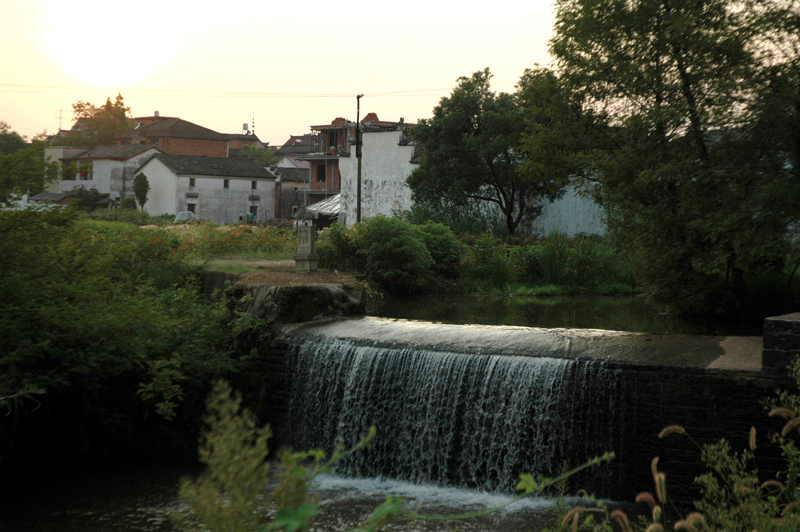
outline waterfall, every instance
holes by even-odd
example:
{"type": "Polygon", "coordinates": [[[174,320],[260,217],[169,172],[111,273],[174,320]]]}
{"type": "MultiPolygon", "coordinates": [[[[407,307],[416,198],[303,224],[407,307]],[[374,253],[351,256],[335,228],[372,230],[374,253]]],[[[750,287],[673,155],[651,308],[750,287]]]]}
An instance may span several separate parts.
{"type": "MultiPolygon", "coordinates": [[[[376,346],[370,342],[320,336],[300,338],[288,354],[288,404],[280,432],[282,441],[297,449],[323,449],[329,452],[340,439],[349,447],[374,424],[379,432],[371,451],[360,452],[340,463],[337,472],[349,476],[394,478],[413,482],[476,488],[489,491],[512,491],[521,473],[526,472],[553,477],[560,472],[565,461],[571,468],[596,455],[617,449],[621,441],[625,405],[618,370],[610,369],[601,361],[575,360],[542,356],[517,356],[463,353],[415,348],[376,346]]],[[[582,487],[601,493],[615,490],[620,481],[619,468],[612,463],[581,477],[582,487]]]]}

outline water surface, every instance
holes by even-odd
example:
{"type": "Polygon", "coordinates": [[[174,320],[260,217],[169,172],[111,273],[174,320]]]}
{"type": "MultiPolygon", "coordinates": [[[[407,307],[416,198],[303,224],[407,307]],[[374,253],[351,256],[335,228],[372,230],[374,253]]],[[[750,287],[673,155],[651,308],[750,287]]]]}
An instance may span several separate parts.
{"type": "Polygon", "coordinates": [[[581,328],[671,334],[689,334],[719,336],[760,336],[762,332],[761,324],[745,324],[704,320],[689,321],[667,313],[636,296],[601,296],[595,295],[523,297],[495,296],[434,296],[409,299],[394,299],[377,302],[367,314],[378,317],[457,324],[507,325],[552,328],[581,328]]]}

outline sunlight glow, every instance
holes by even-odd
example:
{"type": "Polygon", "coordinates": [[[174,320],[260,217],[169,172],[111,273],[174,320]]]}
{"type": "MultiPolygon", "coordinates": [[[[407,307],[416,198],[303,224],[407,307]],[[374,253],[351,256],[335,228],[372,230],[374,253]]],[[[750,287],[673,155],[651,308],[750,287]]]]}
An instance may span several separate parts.
{"type": "MultiPolygon", "coordinates": [[[[68,72],[97,87],[118,87],[135,80],[171,57],[180,43],[183,32],[171,24],[159,23],[163,16],[127,3],[109,3],[104,0],[77,0],[73,2],[50,0],[45,18],[42,39],[47,49],[68,72]]],[[[173,10],[178,6],[172,5],[173,10]]]]}

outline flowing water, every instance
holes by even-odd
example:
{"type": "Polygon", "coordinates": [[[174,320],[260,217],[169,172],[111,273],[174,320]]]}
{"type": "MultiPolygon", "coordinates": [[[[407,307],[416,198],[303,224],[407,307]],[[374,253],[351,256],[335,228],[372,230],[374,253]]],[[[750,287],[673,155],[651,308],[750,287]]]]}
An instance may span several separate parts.
{"type": "MultiPolygon", "coordinates": [[[[379,429],[373,451],[357,453],[341,463],[336,472],[348,476],[390,478],[420,483],[473,488],[511,493],[523,471],[551,477],[557,475],[566,461],[571,467],[620,446],[624,415],[616,370],[608,370],[602,361],[589,362],[545,357],[478,355],[362,345],[349,340],[323,337],[303,340],[292,352],[288,362],[291,384],[285,424],[278,433],[296,449],[331,449],[339,439],[350,446],[373,425],[379,429]]],[[[583,486],[599,493],[613,492],[621,481],[613,464],[597,468],[583,486]]]]}

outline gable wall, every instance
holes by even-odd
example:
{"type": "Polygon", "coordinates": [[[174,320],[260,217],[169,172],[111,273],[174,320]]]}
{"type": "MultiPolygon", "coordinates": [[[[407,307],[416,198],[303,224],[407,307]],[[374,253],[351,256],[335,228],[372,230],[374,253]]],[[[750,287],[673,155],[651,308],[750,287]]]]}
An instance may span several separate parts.
{"type": "MultiPolygon", "coordinates": [[[[394,211],[408,210],[411,206],[411,192],[406,183],[407,177],[417,165],[409,162],[414,152],[414,146],[399,146],[400,131],[387,132],[365,132],[362,136],[362,220],[382,214],[389,216],[394,211]]],[[[351,226],[356,223],[357,191],[357,159],[355,153],[355,146],[351,146],[351,157],[338,160],[341,173],[341,208],[345,215],[345,224],[351,226]]]]}

